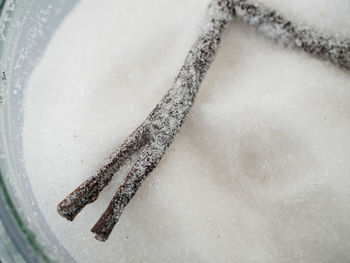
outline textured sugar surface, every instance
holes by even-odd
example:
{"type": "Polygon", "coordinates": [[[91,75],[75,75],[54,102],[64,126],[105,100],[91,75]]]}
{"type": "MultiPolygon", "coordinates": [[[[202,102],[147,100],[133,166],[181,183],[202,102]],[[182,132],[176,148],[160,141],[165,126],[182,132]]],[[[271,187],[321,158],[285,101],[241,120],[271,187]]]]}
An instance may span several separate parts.
{"type": "MultiPolygon", "coordinates": [[[[179,134],[159,165],[147,179],[125,210],[117,226],[106,243],[97,242],[89,231],[109,203],[121,178],[115,178],[106,188],[95,203],[85,208],[72,224],[56,214],[56,206],[68,193],[97,170],[113,150],[135,128],[143,121],[149,112],[170,87],[199,31],[208,0],[174,1],[154,0],[151,5],[145,1],[104,1],[104,9],[97,9],[95,1],[81,1],[54,36],[42,61],[32,75],[25,102],[24,145],[26,165],[35,194],[51,228],[71,254],[80,262],[97,262],[103,254],[105,262],[228,262],[240,262],[348,262],[350,258],[350,180],[349,176],[350,142],[350,74],[326,62],[319,61],[299,52],[280,47],[261,36],[248,26],[234,22],[228,28],[221,48],[201,88],[195,105],[179,134]]],[[[282,1],[265,0],[264,2],[294,21],[300,21],[336,33],[350,33],[347,12],[350,4],[345,0],[337,0],[337,9],[330,6],[329,1],[282,1]]],[[[125,174],[127,167],[120,172],[125,174]]]]}

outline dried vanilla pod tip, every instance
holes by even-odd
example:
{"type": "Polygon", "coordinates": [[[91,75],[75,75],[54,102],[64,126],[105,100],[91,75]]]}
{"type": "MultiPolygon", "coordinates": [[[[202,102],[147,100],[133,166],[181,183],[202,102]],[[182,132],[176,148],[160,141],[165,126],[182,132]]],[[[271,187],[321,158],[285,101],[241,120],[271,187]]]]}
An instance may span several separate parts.
{"type": "Polygon", "coordinates": [[[59,214],[68,220],[72,221],[83,208],[97,199],[99,194],[103,189],[109,183],[113,176],[119,169],[131,156],[139,151],[147,142],[147,128],[145,125],[141,125],[127,137],[123,144],[111,155],[108,162],[94,175],[85,181],[63,200],[58,204],[57,209],[59,214]]]}

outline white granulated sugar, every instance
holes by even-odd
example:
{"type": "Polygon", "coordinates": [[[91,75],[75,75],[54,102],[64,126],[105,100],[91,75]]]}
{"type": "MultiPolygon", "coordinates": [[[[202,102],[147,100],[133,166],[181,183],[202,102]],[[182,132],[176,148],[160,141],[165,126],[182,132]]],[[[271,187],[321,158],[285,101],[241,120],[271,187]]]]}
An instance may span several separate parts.
{"type": "MultiPolygon", "coordinates": [[[[110,154],[137,125],[141,123],[171,85],[187,53],[197,36],[208,2],[203,0],[179,1],[162,0],[142,1],[105,0],[102,8],[91,0],[86,0],[79,3],[55,34],[41,62],[32,74],[25,100],[24,123],[24,149],[27,171],[38,202],[52,230],[75,259],[79,262],[303,262],[350,262],[350,73],[300,52],[281,47],[263,37],[248,26],[234,20],[228,28],[216,58],[199,92],[196,102],[183,127],[159,165],[149,176],[126,208],[108,241],[103,243],[95,240],[90,230],[107,206],[117,188],[118,178],[114,179],[101,194],[98,200],[84,209],[72,223],[59,216],[55,206],[77,186],[96,171],[110,154]]],[[[300,0],[292,1],[263,0],[266,4],[291,17],[293,21],[308,24],[335,33],[350,33],[348,0],[327,1],[300,0]]],[[[125,175],[130,167],[125,167],[120,173],[125,175]]]]}

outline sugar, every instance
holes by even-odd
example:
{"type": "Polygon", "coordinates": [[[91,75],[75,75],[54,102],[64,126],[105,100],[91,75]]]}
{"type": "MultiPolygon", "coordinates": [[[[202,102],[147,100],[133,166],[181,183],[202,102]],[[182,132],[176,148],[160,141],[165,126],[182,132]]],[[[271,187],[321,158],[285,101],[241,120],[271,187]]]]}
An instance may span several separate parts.
{"type": "MultiPolygon", "coordinates": [[[[119,1],[105,0],[103,8],[97,8],[95,2],[87,0],[79,3],[54,35],[40,63],[31,76],[24,106],[24,153],[29,178],[40,207],[53,231],[67,249],[78,262],[97,262],[103,254],[104,262],[243,262],[348,262],[350,258],[349,158],[350,154],[349,124],[350,78],[349,73],[302,53],[281,47],[266,39],[248,26],[236,21],[229,26],[216,58],[200,90],[197,100],[182,129],[157,168],[149,176],[125,210],[118,224],[106,243],[97,242],[89,231],[109,203],[122,177],[130,167],[125,167],[102,193],[97,201],[85,208],[72,224],[57,214],[56,205],[70,192],[99,168],[110,154],[137,125],[141,123],[171,85],[190,47],[198,34],[208,1],[119,1]]],[[[349,24],[346,13],[350,4],[344,0],[337,0],[338,9],[332,8],[329,1],[283,1],[263,0],[267,4],[294,20],[332,33],[348,34],[349,24]]]]}

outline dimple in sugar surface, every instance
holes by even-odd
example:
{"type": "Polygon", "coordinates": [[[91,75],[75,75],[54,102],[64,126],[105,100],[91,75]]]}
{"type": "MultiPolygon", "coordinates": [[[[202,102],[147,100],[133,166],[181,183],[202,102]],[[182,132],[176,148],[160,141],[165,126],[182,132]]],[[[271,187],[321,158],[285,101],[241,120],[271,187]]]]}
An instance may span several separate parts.
{"type": "MultiPolygon", "coordinates": [[[[248,1],[214,1],[210,6],[205,25],[199,38],[192,47],[178,76],[173,87],[152,112],[143,124],[132,133],[117,152],[115,152],[105,166],[95,175],[89,179],[59,205],[59,212],[68,218],[73,219],[80,210],[88,203],[90,203],[96,199],[100,191],[104,188],[126,159],[129,159],[130,155],[136,152],[145,146],[141,154],[139,159],[123,183],[99,222],[95,226],[93,229],[99,239],[103,240],[107,239],[125,206],[136,192],[147,174],[151,171],[159,161],[165,151],[173,140],[193,102],[196,93],[207,69],[213,58],[221,38],[223,30],[233,15],[250,24],[257,28],[269,37],[285,45],[300,49],[318,57],[332,61],[336,65],[345,68],[349,68],[349,45],[347,41],[332,37],[328,38],[319,33],[320,31],[311,30],[306,27],[300,27],[284,18],[272,10],[248,1]]],[[[296,183],[301,181],[297,178],[287,187],[284,183],[293,178],[288,178],[288,173],[298,175],[303,174],[298,169],[302,168],[303,155],[299,152],[303,152],[302,148],[311,142],[315,142],[311,138],[323,137],[319,134],[309,134],[304,144],[293,143],[294,140],[298,141],[301,131],[307,137],[307,129],[303,129],[307,123],[298,122],[295,118],[298,114],[295,110],[290,112],[286,109],[283,113],[287,114],[288,120],[288,113],[292,113],[290,123],[279,123],[279,117],[275,116],[264,124],[264,118],[270,114],[271,109],[265,105],[263,109],[265,116],[247,116],[244,110],[250,107],[259,107],[259,103],[252,103],[253,94],[248,94],[252,91],[251,87],[241,99],[245,100],[246,105],[241,103],[236,109],[236,113],[243,109],[243,114],[238,116],[236,124],[241,126],[233,127],[230,132],[236,132],[235,136],[238,142],[228,151],[220,150],[221,147],[218,142],[209,154],[215,153],[215,149],[220,154],[220,158],[207,164],[213,169],[211,174],[216,175],[218,180],[225,178],[229,181],[234,182],[239,186],[244,186],[238,191],[241,195],[239,200],[235,200],[232,204],[242,202],[241,210],[246,216],[249,212],[259,212],[262,206],[257,205],[256,210],[252,209],[250,201],[254,200],[251,191],[255,188],[256,192],[255,195],[262,191],[266,191],[267,196],[273,192],[278,195],[279,191],[275,191],[281,186],[280,192],[292,194],[295,189],[300,189],[303,194],[308,193],[302,191],[305,185],[301,184],[298,188],[296,183]],[[271,175],[277,176],[279,173],[287,175],[287,178],[278,178],[275,183],[280,184],[276,189],[270,185],[265,185],[270,179],[271,175]],[[258,120],[263,122],[256,126],[252,135],[249,127],[258,120]],[[283,135],[282,128],[286,129],[287,133],[297,135],[295,139],[293,136],[283,135]],[[253,179],[252,183],[248,188],[244,181],[253,179]],[[286,157],[282,161],[275,157],[280,155],[286,157]],[[265,143],[270,138],[275,138],[272,143],[265,143]],[[218,172],[226,174],[226,176],[217,176],[218,172]],[[233,165],[236,165],[236,171],[229,168],[233,165]],[[249,119],[242,122],[242,115],[249,119]],[[262,183],[258,178],[254,179],[257,176],[262,176],[262,183]],[[250,134],[252,138],[244,137],[250,134]],[[289,171],[287,166],[291,166],[289,171]],[[260,182],[262,184],[258,187],[260,182]]],[[[234,234],[243,234],[242,241],[247,247],[258,245],[255,256],[261,255],[262,258],[277,260],[279,255],[289,254],[289,250],[285,248],[282,252],[279,252],[278,245],[273,246],[273,231],[264,228],[268,222],[268,216],[264,215],[253,215],[252,221],[256,220],[253,216],[262,216],[258,220],[267,221],[261,224],[262,235],[257,243],[249,241],[250,236],[249,226],[254,228],[255,222],[247,222],[248,230],[243,229],[231,231],[227,224],[223,223],[223,228],[215,226],[204,232],[204,235],[210,235],[211,230],[219,229],[224,230],[226,225],[225,234],[218,234],[217,238],[219,239],[223,236],[231,236],[221,249],[215,249],[209,255],[205,252],[192,247],[187,251],[183,249],[186,247],[186,241],[182,242],[182,246],[179,250],[178,257],[183,258],[190,257],[193,253],[199,258],[203,257],[208,260],[217,254],[222,249],[232,244],[232,239],[234,234]],[[264,243],[264,238],[268,238],[268,242],[260,250],[260,246],[264,243]],[[277,253],[266,252],[272,249],[277,253]],[[248,233],[248,236],[244,235],[248,233]]],[[[312,68],[316,67],[316,71],[311,69],[312,77],[319,75],[322,71],[322,66],[327,71],[327,75],[331,74],[335,74],[337,81],[343,83],[342,79],[347,78],[347,74],[340,69],[336,69],[324,62],[316,62],[306,55],[298,55],[289,50],[286,50],[292,55],[287,60],[291,59],[291,65],[287,65],[286,69],[280,70],[282,75],[284,74],[297,73],[302,75],[301,72],[288,72],[288,68],[293,69],[293,58],[300,56],[299,59],[307,61],[312,65],[305,65],[312,68]]],[[[252,58],[248,47],[246,51],[249,55],[245,58],[239,58],[239,54],[235,54],[226,49],[226,55],[231,53],[244,70],[241,79],[237,82],[243,86],[250,86],[255,83],[248,83],[246,78],[250,70],[253,73],[252,78],[256,77],[257,82],[254,84],[258,87],[268,84],[270,75],[262,79],[258,74],[264,71],[261,67],[262,58],[258,56],[254,58],[259,71],[255,72],[247,63],[247,58],[252,58]],[[239,63],[240,59],[243,63],[239,63]]],[[[216,184],[214,183],[210,191],[205,191],[205,182],[201,182],[197,177],[196,185],[202,184],[202,193],[209,193],[209,196],[202,200],[208,199],[204,202],[210,207],[210,200],[216,209],[225,208],[230,202],[231,193],[227,192],[219,199],[212,199],[209,192],[213,197],[218,189],[216,184]],[[223,205],[216,207],[217,200],[223,200],[223,205]]],[[[213,66],[215,71],[215,63],[221,63],[221,69],[225,68],[224,73],[229,74],[228,68],[231,69],[233,76],[226,75],[220,76],[222,73],[215,73],[221,77],[219,81],[223,81],[227,82],[223,86],[229,86],[237,81],[236,77],[232,72],[240,72],[236,67],[232,67],[227,60],[222,58],[222,62],[215,62],[213,66]]],[[[257,45],[263,45],[263,50],[267,52],[272,60],[280,63],[282,58],[286,58],[281,48],[277,53],[282,52],[276,57],[271,50],[273,44],[267,44],[265,39],[258,39],[257,45]]],[[[208,118],[209,122],[209,127],[216,127],[222,134],[218,137],[217,141],[229,139],[229,132],[222,126],[210,123],[215,122],[213,118],[208,118]]],[[[238,41],[242,43],[243,34],[248,38],[253,36],[254,32],[250,31],[237,21],[233,21],[239,25],[233,27],[237,32],[242,34],[238,41]],[[244,27],[243,31],[239,32],[239,27],[244,27]]],[[[213,143],[213,138],[207,137],[216,133],[214,128],[213,131],[203,129],[199,132],[195,130],[197,135],[202,136],[201,140],[205,142],[213,143]],[[208,131],[208,135],[203,135],[204,131],[208,131]]],[[[235,111],[235,106],[231,105],[234,102],[225,102],[229,105],[221,105],[222,109],[220,116],[227,116],[234,115],[235,111]],[[230,114],[229,110],[230,107],[232,111],[230,114]]],[[[312,252],[313,248],[304,248],[308,251],[307,256],[300,257],[300,260],[312,260],[317,258],[321,255],[312,252]]],[[[206,220],[202,221],[200,214],[205,215],[209,210],[199,211],[198,216],[188,215],[191,217],[185,220],[197,219],[197,226],[207,222],[206,220]]],[[[322,176],[317,177],[317,170],[321,167],[309,162],[304,172],[305,173],[312,167],[316,173],[312,176],[313,180],[323,178],[322,176]]],[[[223,241],[209,236],[204,240],[208,241],[202,247],[202,249],[216,243],[223,243],[223,241]]],[[[147,251],[145,258],[154,258],[158,260],[162,257],[162,253],[158,253],[156,257],[146,246],[140,251],[147,251]]],[[[129,80],[142,79],[142,72],[136,70],[130,75],[129,80]]],[[[245,249],[236,252],[235,257],[244,258],[249,259],[245,249]]],[[[160,251],[165,255],[174,253],[170,244],[168,248],[160,251]]],[[[232,251],[226,251],[227,253],[222,256],[222,260],[230,260],[232,251]]],[[[269,101],[272,105],[280,101],[270,100],[274,97],[271,93],[268,100],[262,101],[263,104],[269,101]]],[[[304,78],[300,84],[306,86],[313,87],[313,83],[309,82],[303,83],[307,76],[303,76],[304,78]]],[[[341,250],[340,252],[331,254],[337,256],[348,257],[341,250]]],[[[231,212],[226,211],[218,213],[224,218],[231,212]]],[[[226,125],[231,124],[229,120],[225,119],[221,124],[226,125]]],[[[123,254],[126,259],[131,255],[125,250],[123,254]]],[[[297,105],[296,109],[302,111],[304,105],[297,105]]],[[[305,92],[309,89],[301,90],[294,88],[295,92],[305,92]]],[[[283,239],[283,231],[275,236],[283,239]]],[[[272,205],[273,203],[267,197],[266,204],[272,205]]],[[[278,214],[276,222],[282,219],[282,215],[278,214]]],[[[208,108],[215,106],[215,101],[211,102],[208,108]]],[[[264,198],[260,198],[261,200],[256,199],[255,202],[264,202],[264,198]]],[[[287,240],[285,244],[291,245],[293,241],[287,240]]],[[[332,82],[335,78],[327,77],[328,81],[332,82]]],[[[202,242],[198,239],[192,243],[197,244],[202,242]]],[[[197,153],[196,157],[203,155],[205,152],[197,153]]],[[[295,240],[301,241],[302,237],[295,237],[295,240]]],[[[191,187],[191,179],[186,179],[188,183],[191,187]]],[[[281,92],[281,98],[288,94],[281,92]]],[[[235,38],[233,35],[232,39],[233,47],[235,38]]],[[[288,207],[288,201],[282,209],[288,207]]],[[[266,211],[274,212],[270,207],[266,211]]],[[[293,256],[289,256],[287,260],[292,260],[293,256]]],[[[214,225],[221,220],[214,220],[214,225]]],[[[315,157],[310,153],[309,159],[315,157]]],[[[198,174],[192,176],[194,181],[198,174]]],[[[280,201],[286,202],[283,196],[280,201]]],[[[169,207],[166,207],[164,211],[169,211],[169,207]]],[[[297,248],[291,248],[290,251],[297,250],[297,248]]],[[[309,98],[305,93],[303,98],[309,98]]],[[[182,155],[187,154],[182,149],[182,155]]],[[[301,228],[306,224],[300,223],[301,228]]],[[[81,257],[82,253],[80,252],[77,257],[81,257]]],[[[294,80],[295,84],[301,80],[294,80]]],[[[229,188],[234,186],[228,183],[229,188]]],[[[44,82],[39,79],[39,84],[44,82]]],[[[272,86],[277,86],[272,81],[272,86]]],[[[230,215],[225,218],[230,220],[230,215]]],[[[263,95],[269,95],[268,88],[267,93],[263,95]]],[[[82,96],[85,90],[81,90],[82,96]]],[[[293,91],[290,95],[293,99],[293,91]]],[[[191,236],[185,241],[191,240],[191,236]]],[[[201,167],[207,166],[202,163],[201,167]]],[[[213,87],[219,85],[214,83],[213,87]]],[[[182,215],[177,218],[184,218],[182,215]]],[[[174,241],[171,238],[166,240],[174,241]]],[[[278,84],[283,87],[283,83],[278,84]]],[[[86,93],[90,89],[85,89],[86,93]]],[[[216,100],[218,97],[212,96],[216,100]]],[[[286,103],[288,109],[288,99],[286,103]]],[[[214,108],[212,112],[218,110],[214,108]]],[[[204,113],[208,109],[203,109],[204,113]]],[[[164,217],[169,221],[169,217],[164,217]]],[[[241,216],[237,216],[237,221],[241,216]]],[[[180,228],[185,226],[180,224],[180,228]]],[[[294,63],[298,64],[297,59],[294,63]]],[[[191,161],[196,162],[195,158],[191,161]]],[[[136,253],[135,257],[140,256],[136,253]]],[[[35,81],[35,72],[33,78],[35,81]]],[[[190,142],[185,145],[191,145],[190,142]]],[[[311,178],[305,178],[306,181],[311,178]]],[[[315,182],[314,186],[319,184],[315,182]]],[[[167,194],[172,193],[169,190],[167,194]]],[[[310,196],[306,195],[306,199],[310,196]]],[[[177,211],[181,212],[181,208],[177,211]]],[[[346,209],[342,211],[346,213],[346,209]]],[[[284,226],[288,226],[287,222],[284,226]]],[[[344,87],[344,84],[339,86],[344,87]]],[[[255,230],[250,233],[255,233],[255,230]]],[[[212,80],[215,79],[213,75],[212,80]]],[[[171,261],[174,259],[167,259],[171,261]]],[[[277,89],[276,91],[282,92],[277,89]]],[[[225,49],[224,43],[223,49],[225,49]]],[[[84,97],[90,97],[85,95],[84,97]]]]}

